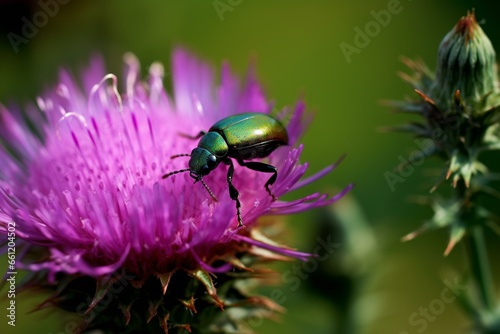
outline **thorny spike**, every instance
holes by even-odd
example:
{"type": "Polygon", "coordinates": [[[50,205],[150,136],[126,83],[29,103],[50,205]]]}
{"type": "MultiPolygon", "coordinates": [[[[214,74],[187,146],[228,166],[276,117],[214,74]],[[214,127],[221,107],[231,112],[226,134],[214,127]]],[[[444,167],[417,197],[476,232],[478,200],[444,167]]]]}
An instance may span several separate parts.
{"type": "Polygon", "coordinates": [[[157,276],[160,281],[161,282],[163,295],[165,295],[172,276],[173,274],[171,273],[167,273],[169,274],[157,274],[157,276]]]}
{"type": "Polygon", "coordinates": [[[401,238],[401,241],[404,242],[412,240],[423,233],[429,229],[430,228],[426,225],[424,225],[422,226],[416,230],[406,235],[401,238]]]}
{"type": "Polygon", "coordinates": [[[218,297],[212,278],[211,278],[209,273],[203,270],[199,269],[191,273],[191,275],[200,281],[204,286],[208,294],[211,296],[215,303],[215,305],[221,309],[223,309],[224,305],[223,301],[218,297]]]}
{"type": "Polygon", "coordinates": [[[177,328],[181,328],[185,330],[190,333],[192,332],[190,324],[177,324],[172,327],[177,328]]]}
{"type": "Polygon", "coordinates": [[[453,249],[461,240],[465,235],[466,234],[466,230],[464,226],[453,225],[451,229],[450,237],[449,242],[444,253],[444,256],[448,256],[453,249]]]}
{"type": "Polygon", "coordinates": [[[96,281],[96,289],[94,297],[90,303],[90,304],[85,312],[85,314],[89,314],[98,303],[106,296],[113,284],[117,282],[119,280],[115,277],[111,278],[104,278],[96,281]]]}
{"type": "Polygon", "coordinates": [[[415,89],[415,92],[426,102],[430,105],[436,108],[437,110],[437,107],[435,101],[433,100],[424,93],[421,91],[417,89],[415,89]]]}
{"type": "Polygon", "coordinates": [[[148,310],[149,316],[147,320],[147,323],[149,323],[154,317],[158,315],[158,309],[162,303],[162,299],[161,298],[155,301],[150,301],[149,304],[148,310]]]}
{"type": "Polygon", "coordinates": [[[188,299],[189,300],[178,299],[186,308],[190,310],[194,313],[197,313],[197,311],[194,304],[195,304],[195,299],[193,295],[188,299]]]}
{"type": "Polygon", "coordinates": [[[126,325],[128,325],[130,321],[131,317],[131,308],[133,304],[134,303],[131,303],[127,304],[120,304],[119,306],[124,316],[124,320],[126,325]]]}

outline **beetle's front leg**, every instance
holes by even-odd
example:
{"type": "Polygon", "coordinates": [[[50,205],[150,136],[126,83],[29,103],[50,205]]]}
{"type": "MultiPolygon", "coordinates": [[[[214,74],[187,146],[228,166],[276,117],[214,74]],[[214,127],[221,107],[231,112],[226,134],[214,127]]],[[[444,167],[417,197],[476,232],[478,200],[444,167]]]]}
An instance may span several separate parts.
{"type": "Polygon", "coordinates": [[[182,133],[179,132],[178,134],[183,137],[186,138],[190,139],[195,140],[201,137],[207,133],[206,131],[200,131],[197,135],[193,136],[188,134],[182,133]]]}
{"type": "Polygon", "coordinates": [[[260,162],[246,162],[242,160],[237,160],[240,165],[256,171],[267,173],[273,173],[273,174],[268,180],[265,184],[265,186],[266,190],[272,198],[273,202],[277,200],[277,198],[272,192],[269,187],[276,181],[278,173],[276,167],[269,164],[264,163],[260,162]]]}
{"type": "Polygon", "coordinates": [[[234,172],[234,166],[232,160],[228,158],[227,158],[222,161],[226,164],[229,165],[227,176],[227,182],[228,182],[230,198],[236,201],[237,216],[238,222],[238,228],[243,227],[244,227],[244,225],[242,221],[241,210],[241,204],[239,200],[239,193],[237,189],[233,186],[232,179],[234,172]]]}

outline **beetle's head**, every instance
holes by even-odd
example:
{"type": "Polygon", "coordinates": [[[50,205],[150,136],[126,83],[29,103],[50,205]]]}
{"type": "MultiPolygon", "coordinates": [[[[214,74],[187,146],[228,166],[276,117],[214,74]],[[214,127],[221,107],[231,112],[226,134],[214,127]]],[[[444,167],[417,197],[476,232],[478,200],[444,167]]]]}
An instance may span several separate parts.
{"type": "Polygon", "coordinates": [[[220,162],[220,160],[217,160],[216,156],[209,151],[203,148],[196,148],[189,154],[180,154],[172,156],[172,158],[175,158],[183,156],[190,156],[191,158],[189,162],[189,168],[185,169],[177,170],[163,175],[162,178],[164,179],[179,173],[190,172],[190,176],[195,179],[195,183],[200,181],[213,199],[213,200],[217,202],[217,198],[207,185],[203,180],[203,176],[207,175],[214,169],[215,169],[220,162]]]}
{"type": "Polygon", "coordinates": [[[191,157],[189,161],[189,168],[191,177],[198,181],[204,176],[209,174],[213,170],[217,167],[220,162],[215,155],[206,149],[197,147],[191,153],[191,157]]]}

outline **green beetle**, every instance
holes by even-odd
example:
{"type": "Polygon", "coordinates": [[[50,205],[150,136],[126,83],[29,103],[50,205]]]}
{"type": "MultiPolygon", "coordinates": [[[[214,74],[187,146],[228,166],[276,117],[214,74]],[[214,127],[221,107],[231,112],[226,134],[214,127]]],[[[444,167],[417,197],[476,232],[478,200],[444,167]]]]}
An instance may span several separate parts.
{"type": "Polygon", "coordinates": [[[286,129],[281,122],[269,115],[261,113],[251,112],[229,116],[215,123],[208,132],[202,131],[196,136],[185,136],[194,139],[201,138],[197,147],[192,150],[191,154],[178,154],[171,157],[190,156],[189,168],[167,173],[161,178],[166,178],[172,175],[183,172],[190,172],[190,176],[197,182],[200,181],[215,201],[218,200],[202,179],[215,169],[222,162],[229,166],[227,176],[230,196],[236,203],[238,227],[244,227],[241,216],[241,204],[239,200],[239,193],[232,183],[234,168],[231,158],[235,159],[240,165],[256,171],[273,174],[265,184],[265,188],[274,201],[276,198],[269,188],[277,180],[277,168],[269,164],[247,160],[266,157],[279,146],[288,144],[288,135],[286,129]]]}

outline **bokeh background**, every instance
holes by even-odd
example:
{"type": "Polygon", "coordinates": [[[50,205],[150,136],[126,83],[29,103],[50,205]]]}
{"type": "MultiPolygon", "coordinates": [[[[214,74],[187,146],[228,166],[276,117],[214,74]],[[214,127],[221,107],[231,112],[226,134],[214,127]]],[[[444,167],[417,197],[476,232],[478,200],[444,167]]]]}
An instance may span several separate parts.
{"type": "MultiPolygon", "coordinates": [[[[328,259],[299,279],[299,285],[277,279],[284,296],[279,302],[288,310],[279,321],[255,321],[252,325],[257,333],[367,333],[371,334],[460,333],[470,325],[458,302],[446,303],[443,308],[436,309],[447,278],[451,283],[467,266],[462,244],[447,259],[442,256],[448,237],[446,230],[429,233],[411,242],[401,243],[400,238],[417,227],[432,214],[430,210],[411,201],[411,196],[426,194],[431,185],[436,160],[419,166],[391,191],[384,174],[399,165],[399,156],[406,157],[418,147],[409,135],[381,132],[380,128],[409,120],[410,116],[390,113],[379,101],[414,95],[410,87],[398,79],[397,72],[406,70],[400,60],[401,55],[422,59],[434,69],[438,44],[459,18],[474,8],[478,19],[494,45],[500,48],[500,6],[495,1],[419,0],[400,0],[401,13],[391,15],[390,22],[371,37],[368,43],[347,58],[340,48],[341,42],[355,46],[356,27],[362,29],[375,18],[370,13],[387,9],[390,0],[258,1],[243,0],[199,1],[123,1],[71,0],[59,5],[58,12],[16,51],[7,37],[10,31],[22,35],[23,17],[30,19],[43,8],[38,1],[0,0],[0,102],[24,104],[33,101],[40,91],[56,82],[58,69],[63,66],[77,73],[95,52],[103,55],[111,72],[122,74],[122,55],[131,50],[141,61],[144,73],[153,61],[165,63],[168,73],[172,49],[181,44],[219,68],[222,60],[228,60],[237,72],[244,75],[250,59],[256,59],[258,76],[268,96],[276,101],[277,108],[292,104],[302,95],[315,118],[303,140],[305,148],[302,158],[310,163],[310,172],[318,171],[346,152],[347,157],[337,170],[303,191],[335,191],[351,182],[357,183],[351,195],[326,210],[286,218],[288,233],[281,240],[304,251],[313,251],[319,238],[336,240],[340,246],[328,259]],[[432,317],[417,325],[409,321],[413,313],[434,306],[432,317]],[[221,2],[232,8],[220,14],[214,6],[221,2]]],[[[18,295],[16,328],[9,327],[5,316],[7,301],[3,288],[0,302],[0,333],[64,333],[66,314],[52,311],[28,312],[43,299],[32,293],[18,295]]],[[[498,250],[496,237],[489,236],[489,247],[493,254],[498,250]]],[[[282,274],[292,269],[296,262],[276,267],[282,274]]],[[[496,279],[500,282],[500,273],[494,268],[496,279]]]]}

